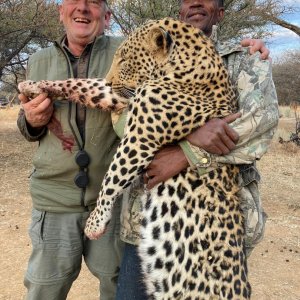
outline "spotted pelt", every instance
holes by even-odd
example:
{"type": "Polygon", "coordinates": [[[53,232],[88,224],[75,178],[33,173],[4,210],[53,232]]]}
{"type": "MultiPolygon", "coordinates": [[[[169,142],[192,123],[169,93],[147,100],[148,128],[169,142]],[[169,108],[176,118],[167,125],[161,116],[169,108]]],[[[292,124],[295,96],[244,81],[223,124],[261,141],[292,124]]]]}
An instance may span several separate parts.
{"type": "MultiPolygon", "coordinates": [[[[128,112],[124,137],[123,137],[103,182],[95,210],[90,215],[85,230],[86,235],[92,239],[98,238],[103,234],[111,216],[111,211],[115,200],[149,164],[158,150],[164,145],[176,143],[211,118],[225,116],[236,110],[237,102],[225,68],[211,41],[199,30],[191,26],[172,19],[168,18],[157,21],[150,21],[132,33],[116,52],[110,72],[106,77],[107,83],[113,90],[108,92],[125,99],[129,98],[128,112]]],[[[238,188],[237,182],[238,170],[234,165],[223,165],[201,176],[190,168],[144,193],[141,228],[142,241],[139,246],[143,272],[149,299],[199,299],[249,299],[251,290],[247,276],[247,264],[244,249],[244,222],[239,200],[236,195],[238,188]]],[[[80,92],[89,92],[95,81],[69,80],[62,90],[67,99],[80,81],[84,86],[80,92]]],[[[97,93],[97,86],[95,94],[102,94],[97,101],[91,100],[88,104],[87,97],[74,97],[85,105],[100,107],[104,95],[102,90],[97,93]]],[[[114,108],[119,100],[115,97],[111,97],[116,100],[106,107],[114,108]]]]}

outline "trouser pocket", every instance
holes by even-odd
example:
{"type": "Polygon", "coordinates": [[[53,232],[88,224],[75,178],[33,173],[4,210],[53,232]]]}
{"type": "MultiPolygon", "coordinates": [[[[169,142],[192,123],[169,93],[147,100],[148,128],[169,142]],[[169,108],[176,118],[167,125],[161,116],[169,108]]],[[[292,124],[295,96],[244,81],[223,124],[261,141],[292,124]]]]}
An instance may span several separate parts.
{"type": "Polygon", "coordinates": [[[43,229],[45,218],[46,212],[42,211],[39,211],[35,209],[32,209],[32,218],[31,223],[29,229],[29,235],[31,239],[33,245],[37,245],[42,242],[43,238],[44,238],[43,233],[43,229]]]}
{"type": "MultiPolygon", "coordinates": [[[[30,257],[26,274],[26,279],[32,283],[39,285],[52,285],[57,283],[57,290],[63,285],[68,285],[76,279],[81,268],[82,254],[82,231],[81,227],[82,213],[63,213],[41,212],[33,209],[32,216],[32,223],[30,227],[30,235],[32,242],[32,252],[30,257]]],[[[48,299],[62,299],[60,298],[50,298],[48,299]]],[[[37,298],[48,300],[46,298],[37,298]]]]}

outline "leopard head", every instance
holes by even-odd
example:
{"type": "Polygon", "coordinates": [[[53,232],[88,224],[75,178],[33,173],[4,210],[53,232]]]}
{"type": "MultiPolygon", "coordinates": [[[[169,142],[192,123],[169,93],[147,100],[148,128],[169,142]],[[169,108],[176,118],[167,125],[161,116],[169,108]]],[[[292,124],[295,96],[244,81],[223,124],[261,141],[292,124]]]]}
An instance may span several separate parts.
{"type": "Polygon", "coordinates": [[[114,91],[126,97],[132,96],[137,87],[147,80],[155,78],[160,75],[158,71],[162,69],[162,66],[167,62],[168,56],[173,45],[173,41],[169,33],[162,28],[156,21],[149,21],[143,26],[131,34],[126,41],[123,42],[115,54],[111,68],[106,77],[107,83],[111,85],[114,91]]]}
{"type": "Polygon", "coordinates": [[[132,97],[138,87],[149,80],[156,80],[156,79],[178,83],[184,86],[189,82],[192,86],[194,82],[199,83],[200,77],[203,82],[207,81],[218,80],[212,77],[218,73],[214,71],[220,67],[222,63],[210,39],[205,36],[203,32],[193,26],[171,18],[165,18],[160,20],[149,21],[130,34],[126,40],[121,45],[115,54],[111,68],[106,77],[107,82],[117,94],[123,97],[128,98],[132,97]]]}

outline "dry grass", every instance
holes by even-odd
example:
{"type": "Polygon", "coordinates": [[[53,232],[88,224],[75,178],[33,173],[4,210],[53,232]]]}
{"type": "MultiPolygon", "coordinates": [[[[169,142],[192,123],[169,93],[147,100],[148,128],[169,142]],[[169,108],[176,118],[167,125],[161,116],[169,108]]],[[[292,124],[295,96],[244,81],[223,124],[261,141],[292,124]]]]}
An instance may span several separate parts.
{"type": "MultiPolygon", "coordinates": [[[[249,261],[250,278],[253,289],[253,300],[300,300],[300,294],[300,158],[300,148],[290,144],[280,145],[275,138],[270,150],[258,164],[262,176],[261,193],[265,209],[268,215],[267,227],[264,240],[255,249],[249,261]]],[[[1,192],[0,203],[0,215],[1,241],[0,246],[1,258],[0,280],[1,300],[16,300],[24,298],[25,292],[23,285],[23,277],[31,247],[27,231],[30,218],[31,203],[28,188],[28,176],[31,170],[31,160],[36,144],[26,142],[17,131],[16,122],[18,107],[0,110],[0,167],[1,175],[0,188],[1,192]]],[[[73,286],[68,299],[73,300],[98,300],[98,283],[84,266],[83,270],[73,286]]],[[[295,120],[290,117],[283,117],[280,121],[279,130],[276,136],[284,134],[288,137],[295,127],[295,120]]]]}
{"type": "Polygon", "coordinates": [[[294,117],[294,114],[290,107],[291,106],[280,106],[279,109],[279,113],[281,117],[285,118],[289,118],[294,117]]]}
{"type": "Polygon", "coordinates": [[[12,122],[16,121],[19,109],[20,109],[20,106],[16,105],[15,106],[2,108],[0,110],[0,122],[12,122]]]}

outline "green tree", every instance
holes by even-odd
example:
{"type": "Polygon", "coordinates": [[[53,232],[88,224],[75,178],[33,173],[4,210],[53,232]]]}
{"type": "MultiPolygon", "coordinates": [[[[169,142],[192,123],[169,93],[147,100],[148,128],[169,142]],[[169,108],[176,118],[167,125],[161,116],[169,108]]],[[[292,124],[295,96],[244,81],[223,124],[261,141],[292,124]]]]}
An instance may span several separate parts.
{"type": "Polygon", "coordinates": [[[139,0],[110,0],[110,5],[113,15],[113,22],[112,26],[115,30],[115,25],[119,26],[121,30],[122,34],[127,35],[133,30],[144,23],[146,21],[150,19],[159,19],[167,16],[174,17],[178,17],[178,0],[168,0],[164,1],[160,0],[153,0],[149,1],[139,0]]]}
{"type": "MultiPolygon", "coordinates": [[[[24,79],[25,68],[28,57],[39,49],[47,46],[62,33],[62,26],[57,22],[58,16],[57,1],[53,0],[0,0],[0,17],[1,21],[0,32],[0,82],[9,84],[16,89],[17,81],[24,79]]],[[[284,21],[280,18],[283,13],[287,13],[293,11],[292,7],[283,6],[281,0],[225,0],[225,7],[226,13],[224,18],[219,27],[221,32],[220,36],[224,39],[240,39],[245,36],[261,38],[272,34],[265,25],[271,22],[290,29],[299,34],[299,27],[284,21]]],[[[108,0],[113,13],[113,20],[111,30],[113,34],[121,34],[126,35],[147,20],[162,18],[166,16],[178,17],[179,0],[153,0],[149,1],[139,0],[108,0]]]]}
{"type": "MultiPolygon", "coordinates": [[[[225,0],[225,16],[223,21],[219,25],[221,39],[240,39],[248,35],[258,38],[262,38],[271,34],[266,27],[268,23],[276,21],[281,14],[288,12],[293,11],[293,8],[284,6],[277,0],[225,0]]],[[[126,35],[131,31],[149,19],[155,19],[167,16],[178,17],[178,11],[180,0],[154,0],[150,1],[136,0],[111,0],[110,3],[113,13],[113,18],[115,22],[113,26],[114,30],[117,24],[121,30],[122,34],[126,35]]]]}
{"type": "Polygon", "coordinates": [[[35,52],[37,49],[45,47],[59,35],[61,31],[61,27],[58,23],[58,13],[56,1],[52,0],[2,0],[0,6],[0,17],[1,21],[0,32],[0,78],[2,82],[6,82],[6,78],[10,78],[9,82],[13,85],[12,78],[16,81],[24,73],[24,69],[29,55],[35,52]]]}

